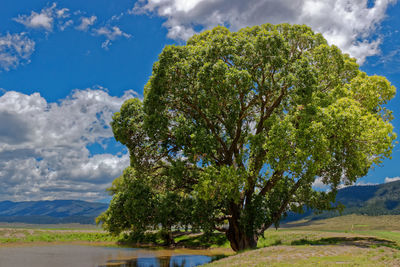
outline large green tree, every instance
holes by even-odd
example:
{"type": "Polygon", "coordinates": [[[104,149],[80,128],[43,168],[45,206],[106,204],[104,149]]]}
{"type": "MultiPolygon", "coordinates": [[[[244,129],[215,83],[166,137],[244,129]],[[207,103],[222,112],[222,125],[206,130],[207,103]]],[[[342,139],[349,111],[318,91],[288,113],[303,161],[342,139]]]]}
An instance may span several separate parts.
{"type": "Polygon", "coordinates": [[[162,225],[165,230],[175,226],[189,226],[208,231],[224,231],[234,251],[255,247],[259,236],[271,225],[276,225],[288,210],[300,212],[304,206],[320,210],[331,209],[338,186],[343,183],[352,184],[360,177],[365,176],[370,168],[381,163],[384,158],[390,157],[395,137],[391,123],[392,115],[384,106],[395,94],[395,89],[384,77],[367,75],[360,70],[354,58],[342,53],[337,47],[328,45],[322,34],[316,34],[308,26],[284,24],[276,25],[266,24],[232,32],[221,26],[194,36],[181,46],[171,45],[165,47],[154,66],[152,75],[144,90],[144,100],[129,99],[114,116],[112,126],[116,139],[129,147],[131,165],[111,188],[113,199],[109,208],[100,219],[109,230],[116,232],[124,230],[141,231],[162,225]],[[316,192],[311,186],[317,177],[332,188],[328,192],[316,192]]]}

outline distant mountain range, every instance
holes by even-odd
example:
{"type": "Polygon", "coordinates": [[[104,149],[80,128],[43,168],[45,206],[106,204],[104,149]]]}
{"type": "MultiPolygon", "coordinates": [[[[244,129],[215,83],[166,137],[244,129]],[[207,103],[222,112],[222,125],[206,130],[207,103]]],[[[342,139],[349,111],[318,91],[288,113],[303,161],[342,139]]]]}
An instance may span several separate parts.
{"type": "Polygon", "coordinates": [[[11,223],[15,222],[40,224],[78,223],[85,224],[94,224],[97,216],[108,208],[108,204],[102,203],[87,202],[78,200],[55,200],[53,201],[38,201],[16,202],[6,201],[0,202],[0,222],[7,222],[11,223]]]}
{"type": "MultiPolygon", "coordinates": [[[[108,204],[102,203],[87,202],[78,200],[55,200],[53,201],[40,201],[18,202],[4,201],[0,203],[0,222],[7,222],[11,223],[16,222],[38,224],[80,223],[83,224],[94,224],[97,216],[108,208],[108,204]]],[[[341,215],[352,214],[359,214],[375,216],[378,215],[391,215],[400,214],[400,181],[388,183],[376,185],[346,187],[339,190],[335,201],[342,204],[346,207],[341,215]]],[[[302,214],[289,214],[284,222],[294,221],[301,219],[321,219],[339,216],[339,212],[325,212],[321,214],[315,214],[311,209],[302,214]]]]}
{"type": "Polygon", "coordinates": [[[312,220],[323,219],[342,215],[353,214],[357,214],[373,216],[382,215],[396,215],[400,214],[400,181],[395,181],[393,182],[376,185],[350,186],[339,190],[336,197],[336,203],[341,203],[346,207],[340,215],[338,211],[323,212],[322,214],[316,214],[311,210],[306,210],[306,212],[302,214],[290,214],[283,222],[293,221],[301,219],[310,219],[312,220]]]}

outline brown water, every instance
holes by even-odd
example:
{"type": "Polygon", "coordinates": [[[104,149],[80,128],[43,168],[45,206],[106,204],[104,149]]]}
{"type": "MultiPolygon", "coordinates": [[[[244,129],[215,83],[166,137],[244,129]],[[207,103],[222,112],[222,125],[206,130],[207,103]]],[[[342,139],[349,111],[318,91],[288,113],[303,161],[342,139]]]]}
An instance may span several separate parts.
{"type": "Polygon", "coordinates": [[[131,248],[109,247],[74,245],[53,245],[51,246],[35,246],[13,247],[0,247],[0,267],[95,267],[111,266],[138,267],[188,267],[201,265],[210,262],[214,256],[198,255],[199,251],[181,250],[172,251],[170,250],[148,250],[131,248]]]}

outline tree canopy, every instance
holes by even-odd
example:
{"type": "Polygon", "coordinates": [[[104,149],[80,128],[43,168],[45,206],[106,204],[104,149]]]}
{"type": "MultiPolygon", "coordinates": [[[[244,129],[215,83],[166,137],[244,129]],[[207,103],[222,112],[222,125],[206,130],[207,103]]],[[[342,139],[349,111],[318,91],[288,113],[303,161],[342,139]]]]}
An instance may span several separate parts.
{"type": "Polygon", "coordinates": [[[160,225],[167,230],[174,226],[188,226],[210,232],[215,230],[224,231],[234,251],[256,247],[258,237],[271,225],[277,225],[288,210],[300,212],[305,205],[318,210],[330,210],[340,183],[351,184],[359,178],[366,175],[371,167],[378,165],[391,154],[395,137],[391,123],[392,113],[383,106],[395,95],[395,89],[384,77],[368,75],[360,70],[355,60],[333,45],[329,46],[322,35],[315,33],[307,26],[283,24],[277,25],[265,24],[232,32],[220,26],[192,37],[182,46],[172,45],[166,46],[153,66],[152,75],[144,89],[144,100],[132,99],[125,102],[113,118],[112,127],[116,139],[128,147],[131,161],[130,167],[114,183],[110,190],[113,195],[110,207],[99,219],[109,231],[117,233],[124,230],[142,232],[160,225]],[[327,192],[318,192],[311,186],[317,177],[332,188],[327,192]]]}

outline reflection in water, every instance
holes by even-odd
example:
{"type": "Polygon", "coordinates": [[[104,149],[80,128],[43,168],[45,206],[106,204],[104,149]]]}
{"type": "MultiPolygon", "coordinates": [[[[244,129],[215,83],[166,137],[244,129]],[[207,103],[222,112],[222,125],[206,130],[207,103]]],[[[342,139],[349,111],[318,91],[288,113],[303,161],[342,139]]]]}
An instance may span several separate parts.
{"type": "MultiPolygon", "coordinates": [[[[118,266],[131,267],[189,267],[201,265],[218,258],[216,257],[197,255],[202,251],[178,250],[155,250],[131,248],[115,247],[91,246],[70,244],[48,245],[33,245],[31,246],[8,246],[10,247],[0,246],[0,267],[69,267],[73,266],[102,267],[118,266]]],[[[210,252],[204,251],[204,255],[210,252]]]]}
{"type": "Polygon", "coordinates": [[[112,260],[108,261],[107,265],[100,265],[99,267],[111,266],[124,267],[189,267],[196,266],[208,263],[216,258],[214,257],[199,255],[177,255],[175,256],[148,257],[138,258],[130,260],[123,261],[117,260],[112,260]]]}

